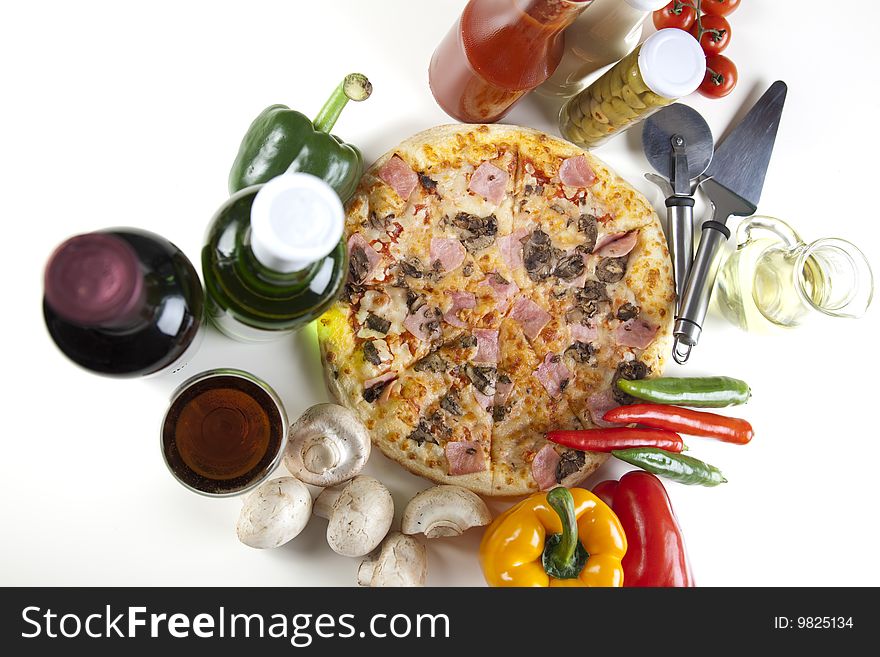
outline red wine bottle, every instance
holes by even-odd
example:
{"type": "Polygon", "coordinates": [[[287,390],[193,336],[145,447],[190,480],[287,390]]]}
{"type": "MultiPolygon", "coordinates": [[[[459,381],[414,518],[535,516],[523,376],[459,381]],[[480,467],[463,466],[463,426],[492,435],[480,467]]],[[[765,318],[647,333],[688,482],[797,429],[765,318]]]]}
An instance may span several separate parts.
{"type": "Polygon", "coordinates": [[[43,311],[47,329],[57,345],[70,360],[95,373],[117,377],[134,377],[180,370],[200,343],[204,318],[204,294],[196,269],[180,249],[162,237],[146,231],[130,228],[115,228],[76,236],[62,243],[51,256],[45,269],[43,311]]]}

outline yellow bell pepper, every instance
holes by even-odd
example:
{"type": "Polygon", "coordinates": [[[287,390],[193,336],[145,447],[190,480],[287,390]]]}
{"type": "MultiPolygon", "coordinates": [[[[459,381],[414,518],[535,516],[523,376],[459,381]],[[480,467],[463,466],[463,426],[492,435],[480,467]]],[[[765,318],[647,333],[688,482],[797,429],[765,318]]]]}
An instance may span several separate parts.
{"type": "Polygon", "coordinates": [[[626,536],[618,519],[608,506],[589,491],[578,488],[557,487],[546,493],[534,494],[497,517],[486,530],[480,546],[479,556],[484,576],[490,586],[536,587],[559,586],[599,586],[622,587],[624,574],[621,562],[627,550],[626,536]]]}

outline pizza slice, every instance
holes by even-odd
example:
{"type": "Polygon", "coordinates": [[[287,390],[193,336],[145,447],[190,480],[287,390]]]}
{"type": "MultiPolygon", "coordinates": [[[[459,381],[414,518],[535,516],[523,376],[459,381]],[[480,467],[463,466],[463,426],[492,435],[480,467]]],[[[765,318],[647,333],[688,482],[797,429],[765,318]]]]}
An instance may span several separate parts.
{"type": "Polygon", "coordinates": [[[442,277],[447,287],[455,287],[474,270],[474,256],[494,241],[499,225],[509,225],[512,220],[513,192],[513,172],[517,166],[515,150],[494,143],[440,153],[432,146],[415,143],[383,156],[365,175],[361,184],[362,192],[353,198],[347,210],[346,227],[350,257],[351,285],[395,283],[418,289],[435,287],[442,277]]]}
{"type": "Polygon", "coordinates": [[[325,366],[325,377],[338,400],[355,400],[364,394],[375,396],[386,383],[401,373],[415,361],[431,351],[441,338],[440,320],[429,307],[414,308],[408,289],[391,286],[352,286],[349,282],[340,300],[318,319],[317,329],[322,356],[325,366]],[[352,378],[363,383],[363,390],[339,391],[333,382],[340,377],[344,379],[352,378]]]}
{"type": "MultiPolygon", "coordinates": [[[[418,169],[420,177],[431,190],[439,206],[441,216],[453,219],[462,214],[484,219],[494,215],[503,230],[511,220],[517,162],[516,129],[491,129],[487,126],[475,126],[472,130],[462,131],[450,126],[441,126],[423,133],[408,142],[407,153],[418,169]],[[503,137],[509,132],[509,140],[503,137]]],[[[487,241],[487,235],[476,235],[474,242],[487,241]]]]}
{"type": "Polygon", "coordinates": [[[371,423],[367,427],[384,437],[378,443],[385,455],[419,474],[439,483],[459,484],[479,492],[490,493],[492,476],[490,464],[492,419],[490,412],[483,407],[482,398],[492,384],[489,365],[479,365],[481,343],[469,333],[464,332],[415,362],[410,368],[388,383],[370,409],[371,423]]]}
{"type": "Polygon", "coordinates": [[[647,200],[595,157],[571,144],[560,140],[548,140],[545,135],[525,130],[518,144],[519,159],[518,194],[516,202],[516,215],[521,225],[526,217],[537,223],[542,223],[564,250],[580,245],[586,236],[586,250],[591,251],[593,245],[601,244],[604,236],[624,232],[652,223],[656,215],[647,200]]]}
{"type": "Polygon", "coordinates": [[[601,464],[607,456],[567,449],[550,443],[545,438],[546,432],[555,429],[576,429],[583,428],[562,394],[566,385],[559,362],[542,361],[533,352],[520,324],[515,319],[505,319],[501,325],[499,339],[500,350],[497,368],[497,384],[492,406],[494,424],[492,434],[493,489],[499,494],[525,494],[537,490],[550,488],[556,484],[575,485],[601,464]]]}
{"type": "Polygon", "coordinates": [[[565,352],[566,364],[573,373],[572,381],[566,393],[573,408],[585,423],[607,426],[602,417],[610,408],[635,401],[617,389],[616,382],[619,378],[638,379],[661,373],[669,346],[669,332],[674,301],[674,291],[671,281],[671,267],[664,237],[658,227],[646,226],[631,232],[637,237],[632,244],[622,245],[617,251],[604,255],[593,254],[588,258],[587,277],[584,286],[575,291],[574,304],[564,312],[572,342],[565,352]]]}
{"type": "Polygon", "coordinates": [[[623,248],[634,239],[632,232],[656,221],[653,210],[645,199],[622,181],[598,160],[570,144],[525,130],[518,143],[517,195],[514,206],[514,218],[510,233],[500,237],[494,265],[502,274],[509,275],[521,288],[532,284],[547,287],[546,295],[559,295],[568,287],[582,285],[588,255],[623,248]],[[614,248],[611,244],[623,240],[614,248]]]}
{"type": "Polygon", "coordinates": [[[516,167],[516,152],[501,145],[488,149],[470,149],[475,152],[442,157],[433,149],[423,172],[419,173],[420,179],[432,189],[428,199],[413,206],[414,219],[408,222],[399,240],[392,246],[390,255],[399,265],[397,274],[412,287],[421,291],[439,286],[448,289],[462,289],[471,275],[480,268],[474,264],[484,251],[493,245],[499,232],[509,228],[512,222],[513,194],[513,172],[516,167]]]}
{"type": "Polygon", "coordinates": [[[346,230],[350,259],[350,283],[354,285],[367,285],[391,282],[397,258],[398,242],[405,233],[420,231],[434,195],[431,183],[417,172],[421,164],[408,149],[401,149],[385,155],[365,173],[359,187],[359,193],[352,198],[346,209],[346,230]]]}
{"type": "MultiPolygon", "coordinates": [[[[628,257],[600,258],[591,255],[582,286],[568,288],[560,294],[549,294],[539,285],[519,295],[507,317],[517,322],[549,376],[545,380],[551,387],[564,380],[562,391],[571,408],[585,426],[604,426],[602,417],[621,397],[616,390],[616,379],[623,374],[628,378],[641,378],[661,369],[665,342],[660,331],[668,307],[663,303],[649,303],[643,312],[639,296],[633,289],[641,291],[643,284],[635,279],[645,278],[640,269],[645,258],[636,258],[635,272],[628,274],[628,257]],[[644,369],[634,369],[636,361],[644,365],[644,369]]],[[[548,387],[551,395],[556,389],[548,387]]]]}
{"type": "Polygon", "coordinates": [[[583,289],[578,291],[577,305],[566,313],[572,343],[564,352],[566,365],[573,374],[566,394],[573,409],[586,425],[608,426],[602,416],[610,409],[622,404],[635,403],[634,399],[618,389],[616,383],[619,378],[638,379],[661,374],[670,344],[670,329],[675,298],[670,263],[664,237],[658,227],[648,226],[638,230],[638,239],[630,251],[622,256],[597,257],[588,270],[589,276],[583,289]]]}

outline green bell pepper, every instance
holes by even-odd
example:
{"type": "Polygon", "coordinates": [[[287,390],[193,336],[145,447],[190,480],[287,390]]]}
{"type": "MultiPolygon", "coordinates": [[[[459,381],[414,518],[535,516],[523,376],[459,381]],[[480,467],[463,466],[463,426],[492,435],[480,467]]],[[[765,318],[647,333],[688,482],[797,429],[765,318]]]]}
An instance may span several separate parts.
{"type": "Polygon", "coordinates": [[[344,203],[354,193],[363,171],[363,157],[355,146],[345,143],[329,133],[349,100],[362,101],[369,97],[373,87],[365,76],[354,73],[348,75],[334,91],[313,122],[303,114],[284,105],[270,105],[253,121],[243,139],[229,175],[229,190],[231,194],[249,186],[266,182],[285,172],[305,172],[317,176],[332,186],[344,203]]]}

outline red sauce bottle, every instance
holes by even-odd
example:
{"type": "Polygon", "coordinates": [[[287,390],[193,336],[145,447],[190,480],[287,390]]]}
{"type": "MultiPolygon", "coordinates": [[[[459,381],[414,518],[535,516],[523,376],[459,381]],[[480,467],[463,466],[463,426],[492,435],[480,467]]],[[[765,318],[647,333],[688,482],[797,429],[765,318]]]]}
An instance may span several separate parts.
{"type": "Polygon", "coordinates": [[[562,58],[564,45],[562,33],[593,0],[470,0],[459,19],[435,51],[429,67],[430,87],[438,104],[451,116],[466,123],[490,123],[501,119],[521,97],[545,81],[554,71],[562,58]]]}

